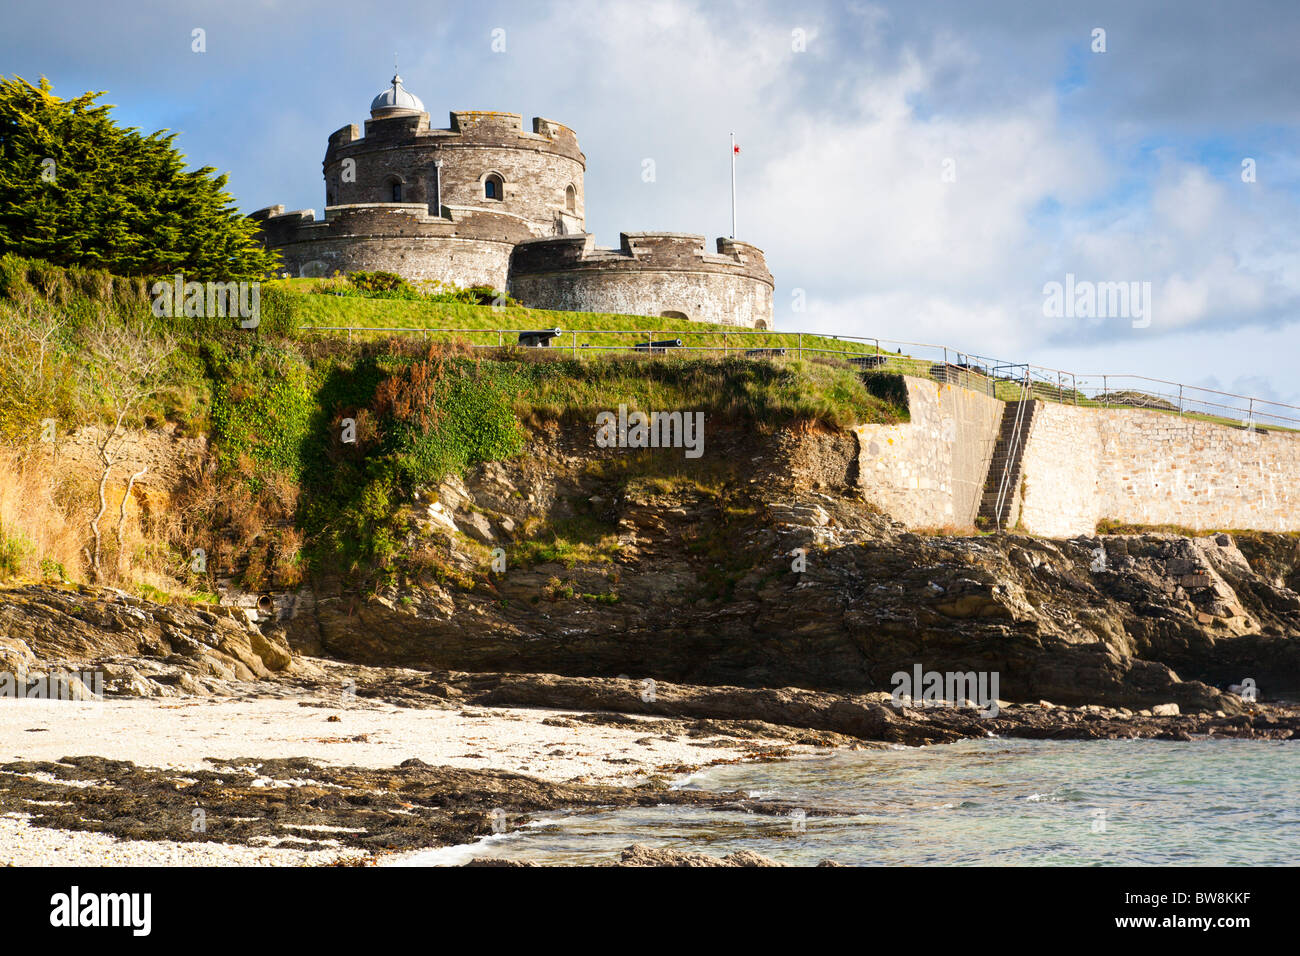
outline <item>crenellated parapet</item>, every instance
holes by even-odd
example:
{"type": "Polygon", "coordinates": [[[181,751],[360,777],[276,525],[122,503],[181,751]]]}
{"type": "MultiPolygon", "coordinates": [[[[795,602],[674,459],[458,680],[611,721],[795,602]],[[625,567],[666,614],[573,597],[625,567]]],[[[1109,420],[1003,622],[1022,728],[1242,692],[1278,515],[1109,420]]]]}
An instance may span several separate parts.
{"type": "Polygon", "coordinates": [[[286,272],[294,276],[321,276],[358,271],[393,271],[415,280],[435,280],[465,287],[483,285],[504,290],[508,283],[509,256],[517,243],[531,236],[527,223],[510,214],[489,210],[445,210],[445,216],[430,216],[426,207],[418,204],[359,204],[326,208],[325,218],[317,221],[312,210],[283,213],[283,207],[269,207],[251,214],[260,223],[265,242],[280,251],[286,272]]]}
{"type": "Polygon", "coordinates": [[[717,239],[715,252],[707,252],[702,235],[667,232],[622,232],[618,249],[597,247],[591,234],[528,240],[517,245],[510,263],[511,291],[522,303],[540,308],[660,315],[758,328],[771,328],[773,280],[761,250],[751,244],[729,239],[717,239]]]}
{"type": "Polygon", "coordinates": [[[762,251],[751,244],[727,238],[716,239],[716,253],[707,252],[704,235],[660,231],[622,232],[618,249],[597,247],[592,234],[537,239],[521,244],[515,255],[515,268],[521,273],[535,274],[558,269],[567,270],[625,268],[633,271],[657,268],[678,271],[714,271],[730,274],[744,274],[771,285],[773,281],[762,251]]]}

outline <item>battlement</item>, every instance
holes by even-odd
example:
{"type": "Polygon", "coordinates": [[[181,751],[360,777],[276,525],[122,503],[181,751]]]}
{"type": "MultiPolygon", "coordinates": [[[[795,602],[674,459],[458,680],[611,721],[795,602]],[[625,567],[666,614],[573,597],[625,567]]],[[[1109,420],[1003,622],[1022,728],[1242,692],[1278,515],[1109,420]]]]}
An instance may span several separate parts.
{"type": "Polygon", "coordinates": [[[259,222],[264,240],[268,245],[279,247],[324,239],[438,237],[516,243],[532,236],[526,221],[507,212],[449,207],[442,216],[431,215],[423,203],[357,203],[326,207],[324,219],[316,219],[313,209],[284,213],[283,206],[271,206],[253,213],[250,217],[259,222]]]}
{"type": "Polygon", "coordinates": [[[450,130],[459,132],[491,128],[495,129],[523,131],[521,114],[496,111],[463,110],[450,112],[450,130]]]}
{"type": "Polygon", "coordinates": [[[341,128],[330,135],[328,139],[328,148],[332,149],[346,145],[360,138],[360,129],[357,124],[350,124],[341,128]]]}
{"type": "Polygon", "coordinates": [[[595,246],[595,236],[588,234],[534,239],[519,244],[512,260],[512,269],[518,274],[538,274],[573,270],[690,271],[731,273],[744,275],[772,286],[773,282],[762,251],[752,244],[725,238],[716,239],[717,253],[706,252],[704,235],[657,231],[621,232],[619,249],[595,246]]]}
{"type": "Polygon", "coordinates": [[[388,149],[400,141],[440,148],[453,148],[460,146],[539,149],[560,155],[585,165],[585,158],[580,149],[576,133],[568,126],[546,118],[533,117],[530,129],[525,130],[521,114],[495,111],[461,110],[450,112],[448,128],[430,127],[428,112],[375,115],[365,121],[364,137],[356,123],[342,127],[330,135],[325,159],[326,166],[345,155],[356,155],[369,149],[388,149]]]}
{"type": "Polygon", "coordinates": [[[272,230],[282,232],[295,229],[304,224],[315,222],[315,210],[309,209],[286,212],[283,203],[257,210],[250,214],[249,218],[260,223],[264,233],[272,230]]]}
{"type": "Polygon", "coordinates": [[[657,231],[621,233],[618,249],[598,247],[592,234],[540,238],[521,242],[515,248],[510,261],[511,292],[523,303],[540,308],[656,315],[756,328],[771,328],[774,283],[761,251],[751,244],[728,239],[717,239],[717,252],[706,251],[704,235],[657,231]]]}

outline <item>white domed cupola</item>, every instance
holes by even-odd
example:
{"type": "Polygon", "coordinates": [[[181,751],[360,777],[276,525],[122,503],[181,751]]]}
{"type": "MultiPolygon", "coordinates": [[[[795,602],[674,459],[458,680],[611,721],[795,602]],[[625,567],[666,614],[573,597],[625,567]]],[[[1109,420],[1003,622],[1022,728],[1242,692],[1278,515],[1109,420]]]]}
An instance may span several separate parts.
{"type": "Polygon", "coordinates": [[[421,100],[403,87],[400,75],[395,74],[390,85],[373,98],[370,109],[372,117],[388,116],[417,113],[422,113],[426,110],[421,100]]]}

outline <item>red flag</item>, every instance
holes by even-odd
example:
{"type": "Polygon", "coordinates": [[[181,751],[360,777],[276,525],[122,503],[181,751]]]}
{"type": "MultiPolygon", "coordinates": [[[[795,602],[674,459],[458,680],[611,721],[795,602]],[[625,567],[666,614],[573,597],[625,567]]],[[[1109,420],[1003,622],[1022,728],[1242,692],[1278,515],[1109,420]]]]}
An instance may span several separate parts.
{"type": "Polygon", "coordinates": [[[733,145],[733,152],[738,155],[741,151],[739,145],[733,145]]]}

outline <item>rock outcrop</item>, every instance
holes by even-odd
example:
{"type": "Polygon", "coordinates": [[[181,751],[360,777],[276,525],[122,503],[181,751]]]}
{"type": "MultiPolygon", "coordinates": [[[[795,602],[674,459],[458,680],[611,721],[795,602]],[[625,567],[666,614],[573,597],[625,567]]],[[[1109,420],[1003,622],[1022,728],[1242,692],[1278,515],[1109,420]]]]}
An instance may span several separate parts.
{"type": "Polygon", "coordinates": [[[847,696],[891,690],[895,673],[913,670],[997,675],[1003,700],[1144,709],[1173,703],[1184,713],[1237,713],[1241,701],[1225,690],[1254,685],[1266,698],[1300,688],[1300,550],[1295,536],[1131,534],[1052,540],[1020,535],[939,536],[909,533],[860,496],[853,476],[857,458],[852,435],[815,430],[710,431],[708,456],[693,463],[671,449],[632,452],[592,448],[588,428],[538,428],[525,455],[422,490],[414,503],[407,550],[436,556],[435,570],[372,590],[321,578],[296,594],[252,596],[273,609],[254,622],[242,610],[162,607],[117,592],[32,585],[0,594],[0,667],[13,671],[66,661],[102,663],[110,694],[210,693],[228,683],[306,672],[290,650],[362,664],[495,673],[512,672],[747,688],[792,688],[847,696]]]}
{"type": "MultiPolygon", "coordinates": [[[[306,611],[283,625],[290,643],[356,662],[481,671],[544,672],[580,676],[626,676],[672,682],[861,692],[891,689],[892,675],[921,663],[926,670],[998,673],[1004,699],[1141,708],[1171,702],[1190,712],[1234,709],[1220,690],[1249,678],[1264,691],[1300,686],[1300,600],[1278,556],[1262,575],[1229,534],[1192,538],[1156,533],[1050,540],[1017,535],[947,537],[909,534],[857,495],[852,479],[853,455],[832,435],[783,432],[746,446],[737,436],[716,436],[711,463],[689,471],[682,463],[594,454],[579,434],[542,432],[522,459],[480,467],[461,481],[431,491],[421,503],[460,523],[473,516],[473,538],[425,524],[412,530],[443,548],[450,564],[479,581],[472,589],[429,580],[362,594],[319,581],[306,611]],[[490,573],[486,541],[510,545],[505,573],[490,573]],[[517,542],[550,538],[568,544],[552,558],[517,542]]],[[[1258,555],[1267,536],[1255,536],[1247,547],[1258,555]]]]}
{"type": "Polygon", "coordinates": [[[21,676],[31,684],[65,672],[102,674],[103,693],[112,696],[170,696],[224,692],[237,682],[314,673],[312,666],[296,659],[280,637],[264,635],[242,612],[158,604],[111,589],[30,585],[0,591],[0,672],[21,676]]]}

